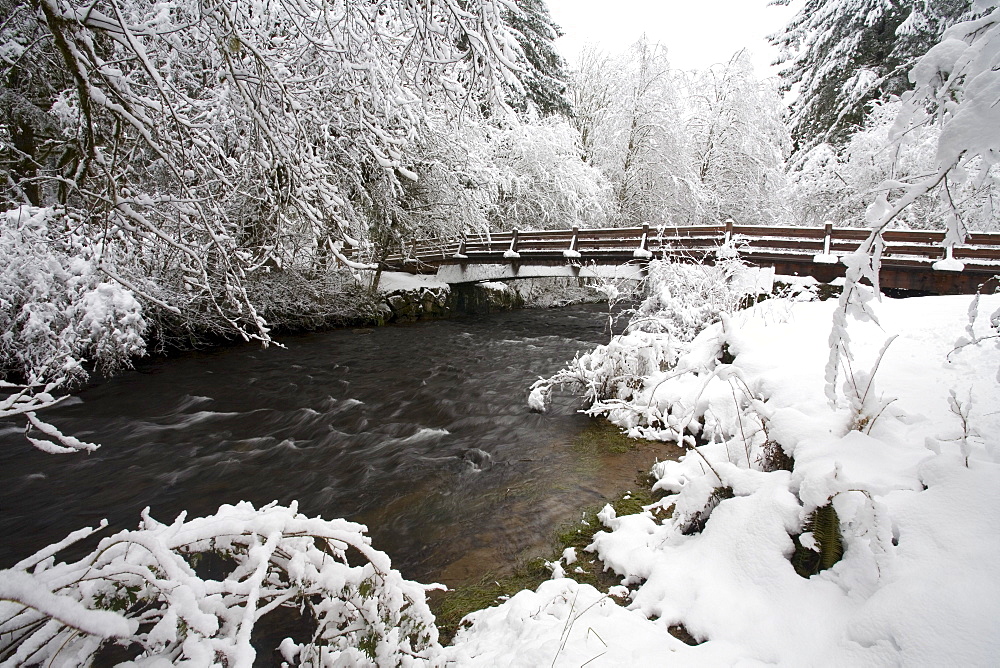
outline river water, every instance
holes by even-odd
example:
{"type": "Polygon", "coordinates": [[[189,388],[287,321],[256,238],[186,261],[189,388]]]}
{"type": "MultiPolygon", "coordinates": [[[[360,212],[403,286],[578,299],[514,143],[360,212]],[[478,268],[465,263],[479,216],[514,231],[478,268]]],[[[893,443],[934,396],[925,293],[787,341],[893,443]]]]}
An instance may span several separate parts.
{"type": "Polygon", "coordinates": [[[6,567],[74,530],[108,518],[112,530],[135,527],[144,506],[165,523],[186,509],[191,517],[213,512],[223,503],[299,502],[300,511],[310,516],[343,517],[367,524],[375,547],[387,552],[406,578],[456,585],[472,581],[517,559],[545,552],[554,527],[577,516],[579,507],[595,503],[627,486],[661,454],[653,444],[625,454],[597,452],[574,443],[591,424],[572,395],[557,396],[551,412],[541,416],[527,410],[527,389],[536,377],[553,373],[575,354],[607,340],[605,307],[590,305],[551,310],[528,310],[372,329],[341,330],[280,338],[286,348],[239,346],[140,362],[135,370],[85,388],[72,403],[43,414],[64,432],[103,445],[95,454],[46,455],[28,446],[14,422],[0,422],[0,567],[6,567]]]}

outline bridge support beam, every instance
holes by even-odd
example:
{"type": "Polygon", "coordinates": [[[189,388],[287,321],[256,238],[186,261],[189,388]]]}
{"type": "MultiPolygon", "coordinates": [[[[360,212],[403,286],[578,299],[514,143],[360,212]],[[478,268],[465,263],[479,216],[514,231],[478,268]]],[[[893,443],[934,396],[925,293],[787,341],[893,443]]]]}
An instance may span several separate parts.
{"type": "Polygon", "coordinates": [[[437,271],[437,279],[450,284],[473,283],[551,277],[621,279],[640,280],[645,277],[646,271],[645,263],[635,263],[611,265],[584,265],[564,264],[560,265],[463,263],[451,265],[441,265],[437,271]]]}

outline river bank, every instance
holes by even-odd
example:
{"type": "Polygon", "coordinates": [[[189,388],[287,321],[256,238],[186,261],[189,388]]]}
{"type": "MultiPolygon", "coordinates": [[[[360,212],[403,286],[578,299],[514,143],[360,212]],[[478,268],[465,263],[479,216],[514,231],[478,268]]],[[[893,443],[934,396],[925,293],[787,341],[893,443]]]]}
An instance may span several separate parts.
{"type": "MultiPolygon", "coordinates": [[[[999,645],[992,625],[998,613],[995,518],[1000,476],[996,328],[1000,296],[887,299],[872,306],[880,322],[850,323],[852,359],[843,361],[831,397],[824,371],[836,303],[769,300],[705,328],[670,366],[644,375],[631,398],[612,404],[608,417],[637,436],[686,439],[692,448],[684,458],[654,465],[655,489],[665,496],[626,516],[606,507],[591,548],[628,588],[626,605],[616,605],[602,589],[559,576],[472,615],[445,654],[459,665],[657,665],[667,656],[673,666],[731,665],[749,662],[790,665],[990,665],[999,645]],[[696,645],[670,632],[682,625],[696,645]]],[[[619,352],[620,362],[648,353],[649,344],[619,352]]]]}

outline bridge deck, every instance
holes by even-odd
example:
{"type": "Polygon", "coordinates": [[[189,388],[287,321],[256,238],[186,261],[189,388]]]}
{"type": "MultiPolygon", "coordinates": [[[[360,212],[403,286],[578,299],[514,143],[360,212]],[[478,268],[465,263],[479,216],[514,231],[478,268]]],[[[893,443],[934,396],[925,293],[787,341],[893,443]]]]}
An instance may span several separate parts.
{"type": "MultiPolygon", "coordinates": [[[[555,275],[572,276],[636,274],[653,256],[698,262],[714,262],[719,246],[732,239],[744,260],[753,265],[774,267],[776,274],[812,276],[825,283],[845,274],[840,258],[857,250],[870,231],[860,228],[755,226],[728,224],[680,227],[653,227],[517,231],[467,236],[463,238],[421,240],[406,249],[406,254],[387,257],[383,268],[414,273],[441,273],[443,279],[456,283],[555,275]],[[613,271],[601,267],[632,265],[634,269],[613,271]]],[[[885,231],[880,281],[883,286],[941,294],[970,293],[997,286],[993,277],[1000,273],[1000,233],[971,233],[965,243],[943,250],[944,231],[885,231]]]]}

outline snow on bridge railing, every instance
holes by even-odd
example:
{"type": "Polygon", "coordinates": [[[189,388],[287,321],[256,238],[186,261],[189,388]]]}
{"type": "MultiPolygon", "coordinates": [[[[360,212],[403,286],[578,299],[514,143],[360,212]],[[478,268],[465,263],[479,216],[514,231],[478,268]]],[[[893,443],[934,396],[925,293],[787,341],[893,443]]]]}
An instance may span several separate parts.
{"type": "MultiPolygon", "coordinates": [[[[649,258],[656,254],[686,254],[698,260],[706,257],[724,242],[732,240],[745,258],[752,262],[772,262],[778,260],[835,264],[844,255],[855,251],[870,233],[866,228],[805,227],[727,224],[668,227],[578,228],[556,230],[489,232],[469,234],[462,237],[416,240],[404,245],[404,252],[387,256],[384,267],[413,272],[433,271],[442,264],[559,262],[618,261],[649,258]]],[[[937,262],[944,269],[957,270],[954,262],[987,266],[1000,265],[1000,233],[971,233],[966,242],[947,252],[943,249],[944,231],[889,230],[883,233],[885,247],[882,260],[900,266],[929,266],[937,262]],[[940,264],[941,259],[948,259],[952,264],[940,264]]]]}

